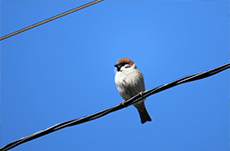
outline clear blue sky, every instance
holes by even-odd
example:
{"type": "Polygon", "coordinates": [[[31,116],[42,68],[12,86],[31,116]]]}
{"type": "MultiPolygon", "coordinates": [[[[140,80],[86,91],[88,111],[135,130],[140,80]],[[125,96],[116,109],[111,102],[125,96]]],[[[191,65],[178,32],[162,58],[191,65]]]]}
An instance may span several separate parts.
{"type": "MultiPolygon", "coordinates": [[[[114,82],[114,65],[119,58],[128,57],[136,63],[138,69],[143,73],[147,90],[172,81],[187,75],[211,69],[229,62],[229,2],[225,1],[220,2],[194,1],[185,2],[175,1],[104,1],[97,4],[15,36],[1,41],[1,133],[0,146],[4,145],[25,136],[61,122],[88,115],[118,104],[122,101],[114,82]]],[[[213,76],[202,80],[180,85],[146,98],[146,107],[153,121],[141,125],[137,110],[132,106],[126,108],[110,114],[96,120],[79,125],[63,129],[15,147],[11,151],[43,151],[50,150],[61,151],[65,150],[70,151],[76,150],[87,151],[97,150],[122,151],[141,151],[229,151],[229,146],[229,69],[213,76]]],[[[1,36],[88,2],[84,0],[76,1],[13,1],[1,0],[1,36]]]]}

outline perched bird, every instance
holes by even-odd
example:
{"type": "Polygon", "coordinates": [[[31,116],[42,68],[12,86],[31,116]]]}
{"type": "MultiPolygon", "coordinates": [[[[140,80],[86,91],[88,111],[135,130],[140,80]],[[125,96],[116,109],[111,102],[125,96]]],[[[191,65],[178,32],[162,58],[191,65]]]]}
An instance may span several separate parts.
{"type": "MultiPolygon", "coordinates": [[[[128,58],[120,58],[114,66],[118,69],[117,70],[115,77],[115,82],[118,90],[120,94],[124,100],[127,100],[139,93],[140,94],[145,91],[145,86],[143,77],[142,73],[138,70],[134,62],[128,58]]],[[[144,103],[145,99],[142,99],[142,100],[134,104],[133,104],[137,109],[139,113],[141,121],[142,124],[146,122],[147,121],[151,121],[151,119],[147,111],[144,103]]],[[[123,103],[124,103],[124,101],[120,102],[123,103]]]]}

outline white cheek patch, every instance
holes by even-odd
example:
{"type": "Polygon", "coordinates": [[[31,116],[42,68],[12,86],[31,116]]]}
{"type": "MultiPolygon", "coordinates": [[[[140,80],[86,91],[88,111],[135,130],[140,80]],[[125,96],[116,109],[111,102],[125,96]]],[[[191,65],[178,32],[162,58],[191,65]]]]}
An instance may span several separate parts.
{"type": "Polygon", "coordinates": [[[127,64],[128,65],[123,66],[126,68],[130,68],[131,66],[127,64]]]}

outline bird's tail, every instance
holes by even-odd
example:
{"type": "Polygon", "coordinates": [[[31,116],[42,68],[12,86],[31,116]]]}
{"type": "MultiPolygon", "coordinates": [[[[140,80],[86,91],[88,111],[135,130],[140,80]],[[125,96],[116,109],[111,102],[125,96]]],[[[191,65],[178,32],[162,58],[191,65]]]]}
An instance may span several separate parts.
{"type": "Polygon", "coordinates": [[[141,109],[138,108],[139,116],[140,114],[141,123],[143,124],[147,121],[151,121],[151,118],[148,113],[145,107],[141,109]]]}
{"type": "Polygon", "coordinates": [[[138,102],[134,104],[133,104],[137,109],[139,113],[141,121],[142,125],[143,124],[147,121],[152,121],[151,118],[148,113],[145,106],[144,101],[143,99],[142,101],[138,102]]]}

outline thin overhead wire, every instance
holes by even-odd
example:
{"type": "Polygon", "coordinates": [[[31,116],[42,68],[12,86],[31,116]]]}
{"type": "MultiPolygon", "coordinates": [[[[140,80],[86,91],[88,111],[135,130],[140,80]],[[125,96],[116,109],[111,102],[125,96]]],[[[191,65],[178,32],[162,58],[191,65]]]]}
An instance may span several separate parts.
{"type": "Polygon", "coordinates": [[[52,17],[48,18],[44,20],[31,25],[16,31],[9,34],[5,35],[1,37],[0,36],[0,41],[15,35],[28,30],[41,25],[56,19],[64,16],[79,10],[87,7],[100,2],[104,0],[95,0],[93,1],[92,1],[83,5],[77,7],[72,9],[59,14],[52,17]]]}
{"type": "Polygon", "coordinates": [[[27,136],[12,142],[0,148],[0,151],[5,151],[10,149],[21,144],[53,132],[61,129],[67,127],[72,126],[90,121],[106,115],[112,112],[119,110],[137,102],[151,95],[170,88],[180,84],[197,80],[205,78],[211,76],[229,68],[230,68],[230,63],[226,64],[210,70],[208,71],[201,72],[190,75],[184,77],[174,81],[157,87],[149,90],[142,93],[142,97],[138,94],[128,100],[124,102],[124,105],[120,104],[98,112],[87,116],[78,118],[61,123],[55,125],[48,128],[44,130],[39,131],[27,136]]]}

